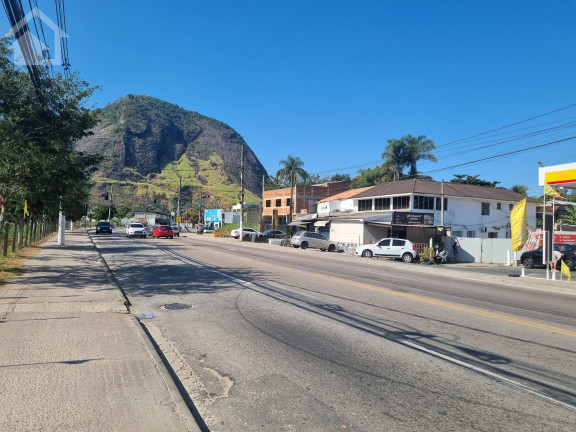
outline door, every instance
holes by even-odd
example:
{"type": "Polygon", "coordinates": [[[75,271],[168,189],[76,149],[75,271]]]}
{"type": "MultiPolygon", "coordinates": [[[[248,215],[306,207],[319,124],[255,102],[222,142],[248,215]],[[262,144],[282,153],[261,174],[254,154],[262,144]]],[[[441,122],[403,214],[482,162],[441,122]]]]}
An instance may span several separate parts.
{"type": "Polygon", "coordinates": [[[385,239],[380,241],[379,241],[374,249],[374,255],[387,256],[389,255],[390,251],[390,247],[391,239],[385,239]]]}

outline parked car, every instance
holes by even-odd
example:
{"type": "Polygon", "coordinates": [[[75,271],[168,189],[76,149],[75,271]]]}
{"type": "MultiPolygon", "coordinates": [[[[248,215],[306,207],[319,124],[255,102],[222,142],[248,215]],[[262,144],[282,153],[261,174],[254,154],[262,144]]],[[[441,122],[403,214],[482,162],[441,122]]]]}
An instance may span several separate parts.
{"type": "Polygon", "coordinates": [[[172,229],[174,236],[179,237],[180,231],[179,227],[177,223],[171,223],[170,226],[172,229]]]}
{"type": "Polygon", "coordinates": [[[111,224],[109,222],[101,221],[102,222],[98,222],[96,226],[96,234],[107,232],[107,233],[112,234],[112,230],[113,228],[111,224]]]}
{"type": "Polygon", "coordinates": [[[133,237],[137,237],[146,238],[147,235],[146,228],[142,223],[130,223],[126,228],[126,236],[129,238],[133,237]]]}
{"type": "Polygon", "coordinates": [[[286,234],[284,231],[280,230],[267,230],[262,233],[262,235],[263,237],[268,238],[282,238],[286,236],[286,234]]]}
{"type": "MultiPolygon", "coordinates": [[[[256,234],[256,237],[262,237],[262,233],[250,228],[243,228],[243,234],[244,236],[256,234]]],[[[234,229],[233,231],[232,229],[230,236],[236,239],[238,239],[240,235],[240,229],[234,229]]]]}
{"type": "Polygon", "coordinates": [[[173,231],[169,225],[157,225],[153,231],[153,236],[154,238],[158,238],[163,237],[172,239],[174,235],[173,231]]]}
{"type": "MultiPolygon", "coordinates": [[[[565,255],[562,260],[571,271],[576,266],[576,244],[564,243],[554,243],[554,251],[559,251],[565,255]]],[[[520,258],[520,263],[526,268],[530,269],[536,266],[540,266],[545,267],[545,264],[542,264],[543,254],[543,248],[541,247],[532,251],[523,252],[520,258]]],[[[561,268],[558,264],[557,269],[561,268]]]]}
{"type": "Polygon", "coordinates": [[[293,247],[302,249],[313,248],[319,249],[323,251],[327,250],[330,252],[336,251],[336,243],[328,239],[323,235],[318,233],[306,231],[299,231],[293,236],[292,236],[290,241],[293,247]]]}
{"type": "Polygon", "coordinates": [[[375,243],[362,245],[356,248],[355,255],[368,258],[372,258],[374,256],[387,257],[389,258],[400,259],[405,262],[409,263],[417,257],[417,253],[414,244],[410,241],[405,239],[389,238],[384,238],[375,243]]]}

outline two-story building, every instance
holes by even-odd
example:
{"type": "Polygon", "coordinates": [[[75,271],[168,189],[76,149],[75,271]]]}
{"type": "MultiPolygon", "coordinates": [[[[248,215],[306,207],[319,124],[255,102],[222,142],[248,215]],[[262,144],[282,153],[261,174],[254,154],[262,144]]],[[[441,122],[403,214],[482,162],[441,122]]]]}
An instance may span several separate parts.
{"type": "MultiPolygon", "coordinates": [[[[429,243],[431,239],[439,239],[445,236],[460,238],[511,238],[510,215],[514,205],[526,197],[505,188],[493,188],[470,185],[413,179],[394,182],[387,182],[372,187],[350,191],[347,196],[332,196],[318,202],[317,214],[319,219],[329,221],[329,232],[331,240],[357,244],[364,244],[385,237],[395,237],[408,239],[415,243],[429,243]]],[[[527,214],[528,226],[532,229],[536,227],[536,210],[537,200],[527,198],[527,214]]]]}
{"type": "Polygon", "coordinates": [[[292,219],[296,219],[296,216],[302,214],[312,214],[316,213],[317,201],[350,189],[351,181],[341,181],[310,185],[297,185],[293,188],[288,188],[264,191],[262,202],[263,230],[271,229],[285,226],[287,222],[290,211],[290,200],[293,200],[292,212],[293,211],[292,219]]]}

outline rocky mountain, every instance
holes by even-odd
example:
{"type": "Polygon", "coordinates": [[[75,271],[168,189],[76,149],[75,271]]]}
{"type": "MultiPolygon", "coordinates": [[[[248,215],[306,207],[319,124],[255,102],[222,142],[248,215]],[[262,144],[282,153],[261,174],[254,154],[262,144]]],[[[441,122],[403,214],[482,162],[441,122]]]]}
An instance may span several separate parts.
{"type": "Polygon", "coordinates": [[[257,195],[261,194],[262,177],[267,172],[239,133],[224,123],[159,99],[141,95],[128,95],[98,111],[99,125],[92,130],[92,134],[76,143],[77,150],[92,154],[100,154],[105,158],[96,177],[97,184],[107,183],[125,187],[131,187],[132,191],[124,194],[138,194],[150,196],[163,196],[169,199],[174,196],[175,178],[187,189],[235,202],[240,188],[240,171],[241,149],[244,145],[244,188],[257,195]]]}

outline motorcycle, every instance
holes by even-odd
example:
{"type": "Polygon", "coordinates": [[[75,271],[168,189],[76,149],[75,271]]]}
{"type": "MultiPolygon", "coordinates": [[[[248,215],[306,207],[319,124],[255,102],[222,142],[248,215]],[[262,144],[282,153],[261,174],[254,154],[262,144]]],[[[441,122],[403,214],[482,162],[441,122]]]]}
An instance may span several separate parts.
{"type": "Polygon", "coordinates": [[[438,245],[435,246],[436,253],[435,258],[435,262],[436,264],[440,264],[448,262],[448,254],[446,250],[444,250],[440,251],[438,245]]]}

